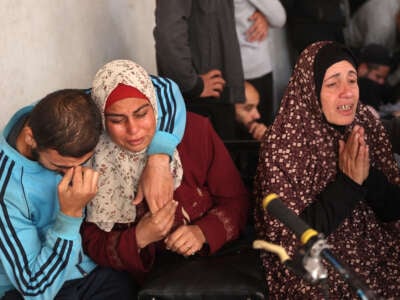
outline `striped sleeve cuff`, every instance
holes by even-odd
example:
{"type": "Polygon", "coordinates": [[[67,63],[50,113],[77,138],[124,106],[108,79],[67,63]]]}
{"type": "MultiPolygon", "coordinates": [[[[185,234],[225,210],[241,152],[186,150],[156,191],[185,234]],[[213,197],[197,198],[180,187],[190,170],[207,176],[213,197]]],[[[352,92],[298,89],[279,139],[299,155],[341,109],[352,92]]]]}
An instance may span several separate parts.
{"type": "Polygon", "coordinates": [[[152,141],[147,151],[148,155],[157,154],[168,154],[171,158],[173,155],[174,151],[177,146],[179,142],[177,138],[173,135],[169,133],[161,131],[157,131],[154,136],[152,141]]]}
{"type": "Polygon", "coordinates": [[[80,227],[82,223],[83,219],[83,217],[80,218],[76,217],[71,217],[66,215],[60,211],[57,215],[54,225],[53,230],[57,235],[63,238],[70,239],[75,239],[80,233],[80,227]]]}

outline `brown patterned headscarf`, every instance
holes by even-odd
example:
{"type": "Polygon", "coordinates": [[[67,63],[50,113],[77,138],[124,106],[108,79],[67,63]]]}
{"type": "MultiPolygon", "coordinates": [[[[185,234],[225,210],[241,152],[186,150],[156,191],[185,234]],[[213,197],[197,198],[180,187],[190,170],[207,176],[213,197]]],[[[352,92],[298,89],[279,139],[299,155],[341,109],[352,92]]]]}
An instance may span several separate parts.
{"type": "Polygon", "coordinates": [[[284,96],[276,119],[262,142],[258,166],[255,181],[255,192],[257,201],[256,210],[256,230],[259,238],[283,245],[291,256],[299,245],[292,233],[279,222],[264,212],[261,206],[261,202],[265,196],[271,193],[275,193],[279,195],[284,203],[297,214],[301,213],[304,209],[316,200],[316,196],[321,193],[328,184],[334,180],[338,171],[338,143],[340,139],[346,140],[353,127],[357,124],[365,129],[366,142],[369,148],[371,166],[383,172],[390,182],[400,184],[399,170],[393,156],[390,143],[387,135],[382,125],[365,106],[359,102],[354,121],[349,125],[340,130],[326,121],[320,104],[319,97],[316,93],[314,66],[315,57],[321,48],[330,46],[332,42],[317,42],[306,48],[299,57],[284,96]]]}

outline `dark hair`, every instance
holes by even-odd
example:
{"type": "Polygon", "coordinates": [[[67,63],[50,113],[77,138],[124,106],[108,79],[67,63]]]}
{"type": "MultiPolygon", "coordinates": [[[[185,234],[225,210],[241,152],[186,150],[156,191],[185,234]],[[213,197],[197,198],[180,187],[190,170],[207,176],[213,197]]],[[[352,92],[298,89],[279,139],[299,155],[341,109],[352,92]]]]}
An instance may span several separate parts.
{"type": "Polygon", "coordinates": [[[381,45],[377,44],[368,44],[368,45],[362,48],[361,49],[359,55],[359,62],[361,63],[365,63],[370,65],[374,64],[378,66],[383,65],[391,67],[393,63],[393,60],[389,50],[385,47],[381,45]]]}
{"type": "Polygon", "coordinates": [[[75,89],[64,89],[49,94],[38,103],[31,112],[29,123],[31,129],[39,151],[45,149],[55,149],[60,155],[74,157],[80,157],[92,151],[98,142],[102,129],[102,122],[100,112],[88,93],[83,90],[75,89]]]}
{"type": "Polygon", "coordinates": [[[368,71],[376,70],[380,68],[382,66],[386,66],[388,65],[384,65],[375,63],[366,63],[366,64],[368,71]]]}

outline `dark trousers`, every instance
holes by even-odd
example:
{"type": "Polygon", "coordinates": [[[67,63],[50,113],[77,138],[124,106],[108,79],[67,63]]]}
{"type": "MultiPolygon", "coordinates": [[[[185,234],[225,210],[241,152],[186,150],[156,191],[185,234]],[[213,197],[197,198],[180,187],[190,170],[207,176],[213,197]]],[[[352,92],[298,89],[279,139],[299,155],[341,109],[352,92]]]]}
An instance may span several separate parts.
{"type": "Polygon", "coordinates": [[[260,99],[259,107],[258,107],[261,117],[260,121],[267,125],[272,125],[275,115],[274,101],[273,88],[273,77],[272,72],[267,74],[266,74],[261,77],[252,79],[247,79],[247,81],[251,83],[259,93],[260,99]]]}
{"type": "Polygon", "coordinates": [[[381,120],[383,125],[386,129],[389,136],[389,140],[390,140],[392,144],[393,152],[400,154],[400,117],[395,117],[393,118],[388,120],[384,119],[381,120]]]}
{"type": "MultiPolygon", "coordinates": [[[[136,299],[136,289],[133,280],[125,273],[115,271],[109,268],[104,268],[98,267],[85,277],[80,279],[72,280],[65,283],[55,298],[57,300],[113,300],[127,300],[136,299]]],[[[13,290],[6,293],[2,300],[19,300],[24,299],[17,290],[13,290]]]]}
{"type": "Polygon", "coordinates": [[[234,105],[229,103],[221,103],[218,99],[212,98],[203,98],[191,100],[186,103],[188,111],[196,113],[204,116],[209,118],[215,130],[218,134],[222,140],[230,140],[235,139],[235,114],[234,105]]]}

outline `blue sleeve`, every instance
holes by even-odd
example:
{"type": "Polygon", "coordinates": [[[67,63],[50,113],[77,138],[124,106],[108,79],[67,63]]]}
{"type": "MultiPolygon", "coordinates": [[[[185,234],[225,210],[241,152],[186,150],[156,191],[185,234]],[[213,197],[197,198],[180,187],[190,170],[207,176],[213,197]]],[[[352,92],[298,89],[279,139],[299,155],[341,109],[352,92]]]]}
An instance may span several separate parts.
{"type": "Polygon", "coordinates": [[[176,83],[167,78],[152,76],[150,76],[155,89],[157,100],[158,115],[157,122],[157,130],[148,149],[148,155],[160,153],[167,154],[172,157],[173,153],[175,149],[182,139],[186,123],[186,109],[184,100],[180,90],[176,83]]]}
{"type": "Polygon", "coordinates": [[[60,213],[56,215],[53,225],[48,229],[46,234],[42,237],[33,221],[20,209],[16,205],[16,198],[3,198],[0,207],[0,260],[8,280],[21,294],[26,299],[54,299],[66,280],[71,279],[71,274],[76,268],[82,254],[81,241],[79,229],[83,218],[73,218],[60,213]]]}

